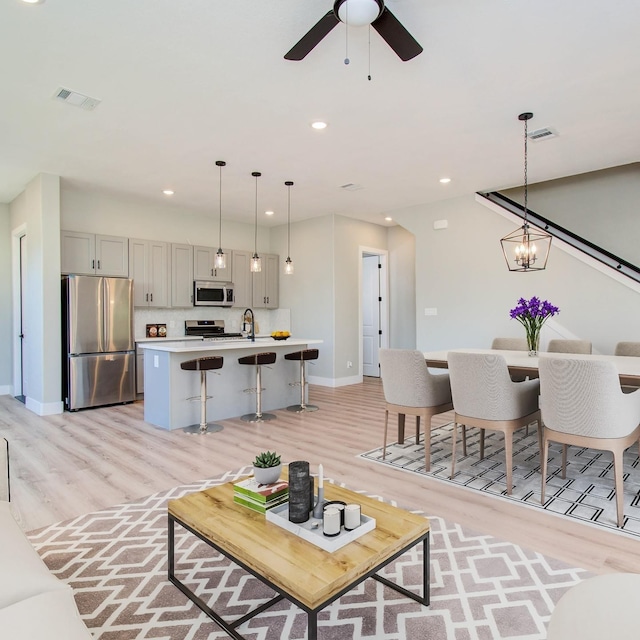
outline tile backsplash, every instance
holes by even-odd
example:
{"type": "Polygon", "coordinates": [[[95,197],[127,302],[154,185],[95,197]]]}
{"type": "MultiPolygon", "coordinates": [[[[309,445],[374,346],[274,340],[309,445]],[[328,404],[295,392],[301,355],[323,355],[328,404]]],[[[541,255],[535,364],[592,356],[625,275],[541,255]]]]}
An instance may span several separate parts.
{"type": "MultiPolygon", "coordinates": [[[[134,332],[136,340],[146,337],[146,324],[166,324],[167,338],[177,338],[185,336],[185,320],[200,320],[204,319],[217,320],[224,320],[226,332],[238,332],[242,330],[242,318],[244,309],[236,308],[221,308],[215,307],[197,308],[191,309],[153,309],[135,308],[134,313],[134,332]]],[[[261,334],[267,334],[277,330],[291,330],[290,309],[279,308],[274,310],[262,309],[254,309],[257,332],[261,334]]]]}

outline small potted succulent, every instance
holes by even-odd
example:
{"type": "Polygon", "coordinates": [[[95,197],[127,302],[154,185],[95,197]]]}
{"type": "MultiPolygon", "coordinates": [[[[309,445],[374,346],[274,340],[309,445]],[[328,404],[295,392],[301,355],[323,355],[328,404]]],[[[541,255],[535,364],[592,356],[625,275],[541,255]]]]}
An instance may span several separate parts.
{"type": "Polygon", "coordinates": [[[253,463],[253,470],[256,481],[261,484],[272,484],[279,480],[282,469],[281,456],[275,452],[266,451],[257,455],[253,463]]]}

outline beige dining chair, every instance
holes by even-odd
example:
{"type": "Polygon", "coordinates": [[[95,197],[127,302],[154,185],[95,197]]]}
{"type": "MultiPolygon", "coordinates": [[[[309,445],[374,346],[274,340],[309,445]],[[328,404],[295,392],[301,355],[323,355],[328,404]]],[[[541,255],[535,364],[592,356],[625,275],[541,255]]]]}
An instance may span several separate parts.
{"type": "MultiPolygon", "coordinates": [[[[453,433],[451,475],[452,479],[455,472],[457,429],[458,424],[463,425],[463,454],[466,455],[466,427],[471,426],[480,428],[480,458],[484,459],[484,429],[500,431],[504,434],[507,479],[507,494],[512,494],[512,446],[513,434],[516,430],[534,422],[540,425],[540,414],[538,406],[539,380],[516,382],[511,380],[505,358],[499,354],[481,354],[461,352],[448,352],[448,363],[455,416],[453,433]]],[[[541,429],[538,429],[539,443],[541,429]]]]}
{"type": "Polygon", "coordinates": [[[404,419],[405,415],[416,416],[416,445],[419,441],[420,419],[424,419],[425,436],[424,440],[425,458],[425,470],[430,471],[431,419],[434,415],[452,410],[450,382],[448,374],[431,374],[427,366],[423,353],[416,350],[392,349],[380,349],[379,357],[383,390],[386,402],[383,449],[383,460],[386,456],[389,412],[395,412],[404,419]]]}
{"type": "Polygon", "coordinates": [[[580,354],[592,354],[592,345],[590,341],[582,340],[553,339],[549,341],[547,350],[548,352],[580,354]]]}
{"type": "Polygon", "coordinates": [[[623,341],[617,343],[615,348],[614,355],[619,356],[627,356],[640,357],[640,342],[623,341]]]}
{"type": "Polygon", "coordinates": [[[526,338],[510,338],[498,337],[493,339],[491,349],[498,350],[527,351],[528,351],[528,346],[526,338]]]}
{"type": "MultiPolygon", "coordinates": [[[[626,341],[617,342],[614,352],[614,356],[640,357],[640,342],[626,341]]],[[[624,393],[630,393],[636,390],[639,386],[623,385],[621,387],[624,393]]]]}
{"type": "Polygon", "coordinates": [[[612,362],[565,358],[541,357],[539,361],[540,392],[540,404],[543,422],[541,472],[542,476],[541,503],[545,501],[548,447],[550,441],[557,442],[563,445],[562,460],[562,479],[566,478],[566,468],[567,446],[572,445],[609,451],[613,454],[617,515],[617,526],[621,528],[623,521],[623,452],[640,439],[640,392],[626,394],[621,391],[617,367],[612,362]]]}

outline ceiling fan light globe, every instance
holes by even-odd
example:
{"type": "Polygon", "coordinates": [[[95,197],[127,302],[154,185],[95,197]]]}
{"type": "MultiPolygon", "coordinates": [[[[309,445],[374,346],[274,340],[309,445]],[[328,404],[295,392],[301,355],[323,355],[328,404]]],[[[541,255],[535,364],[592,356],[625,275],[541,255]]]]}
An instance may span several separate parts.
{"type": "Polygon", "coordinates": [[[353,27],[356,27],[369,25],[377,19],[381,12],[381,5],[375,0],[345,0],[337,7],[337,14],[340,21],[353,27]]]}

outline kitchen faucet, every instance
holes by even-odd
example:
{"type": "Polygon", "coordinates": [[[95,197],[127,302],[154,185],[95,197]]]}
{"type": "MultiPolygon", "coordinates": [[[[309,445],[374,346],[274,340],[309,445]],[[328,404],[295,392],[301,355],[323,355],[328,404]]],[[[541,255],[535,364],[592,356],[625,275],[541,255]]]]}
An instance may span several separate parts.
{"type": "Polygon", "coordinates": [[[250,314],[251,320],[251,329],[249,338],[253,342],[255,342],[255,326],[254,313],[251,308],[247,308],[243,314],[243,318],[246,327],[247,314],[250,314]]]}

